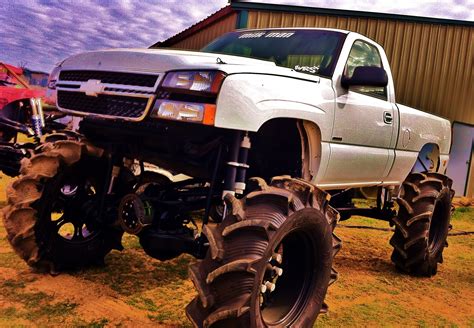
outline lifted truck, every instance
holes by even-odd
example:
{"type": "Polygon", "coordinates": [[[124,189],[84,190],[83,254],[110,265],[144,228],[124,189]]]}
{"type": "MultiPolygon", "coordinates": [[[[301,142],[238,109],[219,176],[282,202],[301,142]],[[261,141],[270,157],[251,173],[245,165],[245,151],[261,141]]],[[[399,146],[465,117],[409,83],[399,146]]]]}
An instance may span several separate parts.
{"type": "Polygon", "coordinates": [[[380,45],[359,34],[340,30],[295,28],[235,31],[222,36],[198,52],[157,49],[123,49],[89,52],[70,57],[57,68],[57,106],[62,112],[83,117],[79,135],[52,135],[21,162],[20,177],[9,186],[4,220],[9,240],[17,253],[32,267],[52,272],[90,264],[103,263],[105,255],[113,249],[120,249],[123,231],[137,235],[145,252],[155,258],[166,261],[187,252],[199,259],[188,270],[199,295],[186,307],[187,316],[196,327],[310,327],[320,312],[327,310],[324,300],[328,286],[338,278],[332,264],[342,242],[333,233],[339,219],[347,219],[356,214],[386,220],[395,226],[392,260],[400,270],[414,275],[433,276],[440,262],[450,225],[452,190],[452,181],[444,175],[448,161],[451,135],[449,121],[396,103],[391,71],[384,51],[380,45]],[[353,191],[362,187],[378,187],[377,208],[356,209],[351,202],[353,191]],[[145,170],[145,163],[156,165],[174,174],[181,173],[193,178],[177,182],[155,172],[145,170]],[[140,162],[141,174],[132,170],[136,162],[140,162]]]}

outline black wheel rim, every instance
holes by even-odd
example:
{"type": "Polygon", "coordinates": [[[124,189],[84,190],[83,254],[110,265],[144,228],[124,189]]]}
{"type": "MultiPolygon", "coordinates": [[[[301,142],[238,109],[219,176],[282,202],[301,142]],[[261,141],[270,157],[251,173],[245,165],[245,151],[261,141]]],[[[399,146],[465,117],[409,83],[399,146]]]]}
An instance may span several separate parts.
{"type": "Polygon", "coordinates": [[[447,235],[449,223],[450,211],[450,203],[447,195],[445,195],[436,201],[430,224],[428,246],[430,254],[437,254],[442,248],[444,246],[447,235]]]}
{"type": "Polygon", "coordinates": [[[91,173],[81,165],[77,165],[64,172],[52,187],[50,195],[52,201],[46,214],[49,216],[50,228],[50,232],[57,242],[75,245],[80,245],[89,242],[97,237],[102,231],[101,227],[97,222],[97,207],[99,203],[99,194],[97,191],[100,186],[96,177],[86,175],[91,173]]]}
{"type": "Polygon", "coordinates": [[[292,324],[300,315],[305,308],[308,298],[314,286],[315,276],[313,272],[316,264],[315,261],[314,247],[311,239],[305,231],[294,231],[284,237],[280,244],[275,249],[272,258],[267,265],[260,291],[260,308],[262,319],[267,326],[286,326],[292,324]],[[277,274],[280,268],[282,271],[281,275],[277,274]],[[268,283],[274,284],[274,290],[272,291],[273,286],[268,283]],[[281,256],[281,261],[277,258],[281,256]]]}

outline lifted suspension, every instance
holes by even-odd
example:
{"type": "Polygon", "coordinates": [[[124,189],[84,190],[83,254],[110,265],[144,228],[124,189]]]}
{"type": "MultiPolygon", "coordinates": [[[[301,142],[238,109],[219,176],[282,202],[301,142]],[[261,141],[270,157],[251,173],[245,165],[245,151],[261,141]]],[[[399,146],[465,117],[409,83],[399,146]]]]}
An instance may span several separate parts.
{"type": "Polygon", "coordinates": [[[349,200],[350,198],[344,197],[345,193],[353,191],[349,190],[343,191],[335,195],[331,199],[331,205],[341,214],[341,221],[348,220],[352,216],[362,216],[390,222],[396,215],[396,211],[394,209],[393,194],[392,196],[393,190],[382,187],[379,187],[377,191],[377,198],[376,207],[362,208],[355,207],[353,203],[349,200]]]}
{"type": "Polygon", "coordinates": [[[219,191],[212,191],[208,182],[192,179],[173,183],[166,186],[161,186],[151,183],[142,188],[134,194],[129,194],[122,199],[119,208],[119,223],[126,232],[138,235],[141,245],[148,255],[161,260],[167,260],[178,256],[183,253],[187,253],[199,258],[203,258],[207,250],[207,240],[200,236],[195,234],[196,230],[188,226],[192,224],[197,228],[193,215],[194,211],[205,209],[209,196],[212,202],[217,202],[220,198],[219,191]]]}
{"type": "MultiPolygon", "coordinates": [[[[223,203],[223,197],[228,194],[239,195],[243,194],[246,180],[248,152],[250,148],[250,139],[240,131],[235,131],[227,150],[227,160],[223,168],[224,144],[220,143],[215,149],[214,164],[211,168],[210,181],[194,179],[171,183],[164,186],[152,183],[145,184],[133,194],[129,194],[122,198],[119,208],[119,223],[126,232],[138,235],[143,248],[148,255],[161,260],[167,260],[178,256],[183,253],[187,253],[199,258],[203,258],[207,252],[208,242],[205,236],[198,233],[197,225],[193,217],[195,212],[204,210],[202,221],[202,226],[208,224],[212,206],[218,206],[223,203]],[[190,225],[194,225],[195,229],[191,229],[190,225]],[[220,184],[224,175],[223,185],[220,184]]],[[[224,217],[226,212],[224,204],[224,210],[218,215],[224,217]]],[[[214,221],[219,219],[213,216],[214,221]]]]}

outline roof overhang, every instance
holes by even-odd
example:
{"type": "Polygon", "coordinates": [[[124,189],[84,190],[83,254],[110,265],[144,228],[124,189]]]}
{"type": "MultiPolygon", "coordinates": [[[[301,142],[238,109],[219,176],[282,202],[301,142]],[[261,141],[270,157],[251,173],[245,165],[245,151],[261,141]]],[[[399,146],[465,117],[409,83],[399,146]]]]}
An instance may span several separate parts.
{"type": "Polygon", "coordinates": [[[164,47],[168,47],[173,45],[183,40],[204,28],[205,27],[225,18],[235,13],[234,9],[230,6],[226,6],[203,20],[197,23],[177,34],[163,41],[154,44],[149,48],[164,47]]]}
{"type": "Polygon", "coordinates": [[[230,6],[236,11],[243,10],[269,11],[278,12],[286,12],[297,13],[314,14],[345,17],[369,18],[416,22],[449,25],[457,25],[474,26],[474,22],[468,21],[439,18],[406,15],[374,12],[337,9],[328,8],[310,7],[294,5],[286,5],[256,2],[236,0],[231,0],[230,6]]]}

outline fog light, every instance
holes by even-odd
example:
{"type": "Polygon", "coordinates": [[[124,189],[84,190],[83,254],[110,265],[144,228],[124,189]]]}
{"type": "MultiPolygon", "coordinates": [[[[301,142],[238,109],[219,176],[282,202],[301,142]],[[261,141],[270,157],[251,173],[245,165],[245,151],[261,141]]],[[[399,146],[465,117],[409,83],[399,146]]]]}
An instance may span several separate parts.
{"type": "Polygon", "coordinates": [[[202,123],[208,125],[214,125],[215,109],[216,105],[210,104],[196,103],[167,100],[160,99],[156,101],[150,116],[152,117],[172,120],[202,123]]]}

